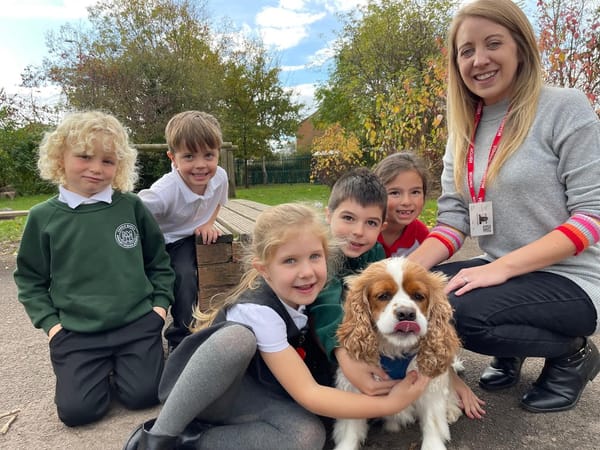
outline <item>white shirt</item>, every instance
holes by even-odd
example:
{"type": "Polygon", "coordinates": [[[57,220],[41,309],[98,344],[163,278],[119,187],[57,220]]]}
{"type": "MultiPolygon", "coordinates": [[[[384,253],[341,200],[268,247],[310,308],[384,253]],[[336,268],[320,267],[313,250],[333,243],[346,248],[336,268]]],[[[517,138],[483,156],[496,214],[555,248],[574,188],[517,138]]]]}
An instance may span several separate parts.
{"type": "Polygon", "coordinates": [[[219,205],[223,205],[227,202],[228,192],[228,181],[227,174],[223,168],[218,166],[214,177],[210,179],[203,195],[196,194],[187,186],[176,169],[164,175],[148,189],[141,190],[138,194],[146,206],[154,216],[158,223],[167,244],[189,236],[193,235],[196,228],[206,223],[219,205]]]}
{"type": "Polygon", "coordinates": [[[74,209],[83,204],[93,204],[99,202],[104,202],[108,204],[112,203],[112,198],[113,190],[111,186],[108,186],[103,190],[89,197],[85,197],[78,194],[67,189],[61,185],[59,185],[59,193],[58,200],[67,204],[70,208],[74,209]]]}
{"type": "MultiPolygon", "coordinates": [[[[264,305],[259,305],[251,303],[240,303],[232,306],[227,313],[227,320],[238,322],[251,327],[256,337],[259,351],[270,353],[275,352],[282,351],[290,345],[287,339],[287,335],[286,324],[279,314],[269,307],[264,305]]],[[[298,329],[302,329],[306,326],[308,319],[304,312],[305,308],[303,305],[297,310],[290,307],[286,304],[282,302],[298,329]]]]}

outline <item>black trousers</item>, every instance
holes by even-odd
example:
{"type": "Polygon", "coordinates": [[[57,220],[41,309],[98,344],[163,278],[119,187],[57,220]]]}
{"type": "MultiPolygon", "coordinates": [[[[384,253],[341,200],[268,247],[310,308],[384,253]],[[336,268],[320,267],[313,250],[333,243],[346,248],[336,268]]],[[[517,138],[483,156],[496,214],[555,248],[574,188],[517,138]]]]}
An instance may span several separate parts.
{"type": "MultiPolygon", "coordinates": [[[[546,272],[536,271],[512,278],[500,285],[476,289],[460,296],[450,294],[449,299],[454,309],[455,326],[465,348],[478,353],[502,357],[514,356],[551,358],[573,353],[579,349],[582,337],[592,335],[596,327],[597,314],[591,299],[576,283],[562,276],[546,272]]],[[[482,258],[437,265],[432,270],[440,270],[451,277],[461,269],[488,264],[482,258]]]]}
{"type": "Polygon", "coordinates": [[[77,426],[93,422],[104,416],[109,409],[112,392],[128,409],[140,409],[149,407],[158,403],[158,386],[164,365],[164,355],[161,334],[164,321],[156,312],[152,311],[139,319],[121,328],[99,333],[79,333],[62,329],[49,342],[51,360],[56,378],[55,401],[59,418],[68,426],[77,426]]]}
{"type": "Polygon", "coordinates": [[[176,347],[190,332],[188,328],[192,321],[192,312],[194,307],[197,303],[198,295],[198,283],[196,249],[196,236],[190,236],[166,245],[166,249],[170,256],[171,261],[171,265],[176,275],[174,290],[174,302],[171,307],[171,315],[173,319],[172,323],[166,329],[164,335],[168,343],[169,347],[176,347]]]}

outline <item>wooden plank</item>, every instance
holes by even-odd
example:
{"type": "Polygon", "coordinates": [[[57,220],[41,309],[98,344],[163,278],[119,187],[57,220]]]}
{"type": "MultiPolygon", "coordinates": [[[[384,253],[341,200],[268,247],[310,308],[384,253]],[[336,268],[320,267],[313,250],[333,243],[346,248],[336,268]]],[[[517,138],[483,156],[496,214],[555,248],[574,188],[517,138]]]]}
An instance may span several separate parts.
{"type": "Polygon", "coordinates": [[[235,237],[251,234],[254,226],[254,221],[238,214],[234,211],[226,208],[222,208],[217,218],[219,225],[229,230],[235,237]]]}
{"type": "Polygon", "coordinates": [[[10,220],[16,218],[16,217],[27,216],[29,211],[27,210],[8,210],[6,211],[0,211],[0,220],[10,220]]]}
{"type": "Polygon", "coordinates": [[[250,208],[255,210],[258,212],[264,211],[264,210],[269,208],[271,206],[265,204],[259,203],[251,200],[241,199],[233,199],[228,201],[229,204],[242,206],[246,208],[250,208]]]}
{"type": "Polygon", "coordinates": [[[254,222],[261,211],[244,204],[238,203],[237,202],[233,204],[226,204],[223,208],[236,214],[246,218],[254,222]]]}
{"type": "Polygon", "coordinates": [[[227,263],[233,261],[233,251],[231,242],[227,243],[218,243],[207,245],[197,245],[196,247],[197,263],[199,267],[205,265],[213,265],[219,263],[227,263]]]}

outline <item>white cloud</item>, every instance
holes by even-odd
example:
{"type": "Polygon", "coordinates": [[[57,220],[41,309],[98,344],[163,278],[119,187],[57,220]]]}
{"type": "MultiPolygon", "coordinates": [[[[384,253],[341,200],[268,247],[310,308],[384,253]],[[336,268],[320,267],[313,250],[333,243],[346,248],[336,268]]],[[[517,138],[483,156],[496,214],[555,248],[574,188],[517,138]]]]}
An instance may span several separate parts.
{"type": "Polygon", "coordinates": [[[14,18],[18,19],[23,18],[33,18],[52,19],[69,20],[83,18],[87,18],[87,7],[96,4],[99,0],[64,0],[50,4],[47,0],[4,0],[0,9],[0,18],[14,18]]]}
{"type": "Polygon", "coordinates": [[[293,86],[289,88],[292,92],[291,99],[295,102],[304,104],[304,108],[300,111],[301,117],[307,117],[315,111],[316,111],[317,107],[314,96],[316,88],[316,84],[308,83],[306,84],[301,84],[293,86]]]}
{"type": "Polygon", "coordinates": [[[369,0],[316,0],[316,4],[322,4],[326,11],[330,13],[347,12],[355,9],[359,6],[363,6],[367,4],[369,0]]]}
{"type": "Polygon", "coordinates": [[[287,0],[281,2],[279,7],[267,7],[262,9],[256,16],[256,23],[259,28],[259,32],[265,44],[276,48],[279,50],[283,50],[295,47],[308,35],[309,31],[308,27],[326,16],[325,12],[313,13],[305,12],[287,7],[282,6],[289,3],[295,8],[301,8],[304,2],[291,0],[287,0]]]}
{"type": "Polygon", "coordinates": [[[308,57],[309,62],[307,66],[308,68],[319,67],[323,65],[330,59],[335,55],[334,46],[335,41],[330,41],[327,46],[320,49],[308,57]]]}

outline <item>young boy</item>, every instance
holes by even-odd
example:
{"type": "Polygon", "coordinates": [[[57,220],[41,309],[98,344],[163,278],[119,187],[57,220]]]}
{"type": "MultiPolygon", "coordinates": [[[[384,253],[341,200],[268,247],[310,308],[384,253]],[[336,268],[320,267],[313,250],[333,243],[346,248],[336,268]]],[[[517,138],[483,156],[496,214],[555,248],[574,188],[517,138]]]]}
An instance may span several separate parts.
{"type": "MultiPolygon", "coordinates": [[[[345,361],[337,342],[336,331],[343,317],[343,303],[345,294],[344,277],[359,272],[371,263],[385,258],[383,247],[377,241],[380,232],[385,226],[385,221],[387,202],[387,192],[378,177],[367,168],[359,168],[348,172],[341,176],[333,186],[326,211],[326,218],[334,238],[340,240],[343,257],[336,272],[330,279],[315,301],[308,309],[312,329],[330,364],[323,360],[312,363],[312,370],[318,372],[315,376],[319,378],[321,382],[331,384],[332,380],[329,371],[335,367],[336,358],[341,365],[345,361]]],[[[377,375],[383,378],[386,374],[382,371],[377,375]]]]}
{"type": "Polygon", "coordinates": [[[50,357],[56,377],[55,401],[59,418],[68,426],[78,426],[98,420],[108,412],[113,391],[121,402],[130,409],[146,408],[158,404],[158,385],[165,362],[161,334],[168,307],[172,303],[174,276],[159,227],[138,197],[130,193],[137,178],[135,163],[137,152],[129,146],[126,131],[115,118],[104,113],[92,111],[68,115],[53,132],[46,134],[40,146],[38,165],[42,177],[59,185],[59,195],[33,207],[29,214],[19,249],[14,277],[18,288],[18,297],[35,326],[48,333],[50,357]]]}
{"type": "Polygon", "coordinates": [[[160,178],[148,189],[140,191],[138,195],[155,217],[164,235],[167,250],[176,276],[174,292],[174,303],[171,308],[172,322],[164,333],[171,353],[189,332],[188,327],[192,321],[192,311],[198,300],[198,285],[196,251],[196,236],[201,237],[204,244],[214,243],[221,233],[214,225],[221,205],[226,203],[228,195],[228,179],[225,170],[218,166],[219,154],[222,143],[222,135],[218,120],[208,113],[196,111],[186,111],[173,116],[166,126],[165,135],[168,148],[167,155],[171,161],[173,170],[160,178]]]}
{"type": "MultiPolygon", "coordinates": [[[[344,256],[336,273],[332,276],[313,304],[308,307],[309,322],[318,344],[325,354],[314,356],[307,363],[314,376],[320,383],[333,385],[335,369],[339,365],[350,382],[363,393],[370,395],[386,395],[398,381],[390,378],[382,368],[359,362],[350,357],[345,350],[338,346],[336,331],[343,318],[343,303],[345,299],[344,277],[356,273],[365,268],[371,263],[385,258],[385,253],[378,239],[379,234],[386,226],[387,191],[377,175],[365,168],[359,168],[342,175],[334,185],[328,203],[326,216],[333,236],[341,241],[341,249],[344,256]]],[[[482,407],[483,403],[453,370],[452,381],[462,407],[469,418],[481,418],[484,413],[482,407]]],[[[315,351],[308,352],[314,355],[315,351]]]]}

